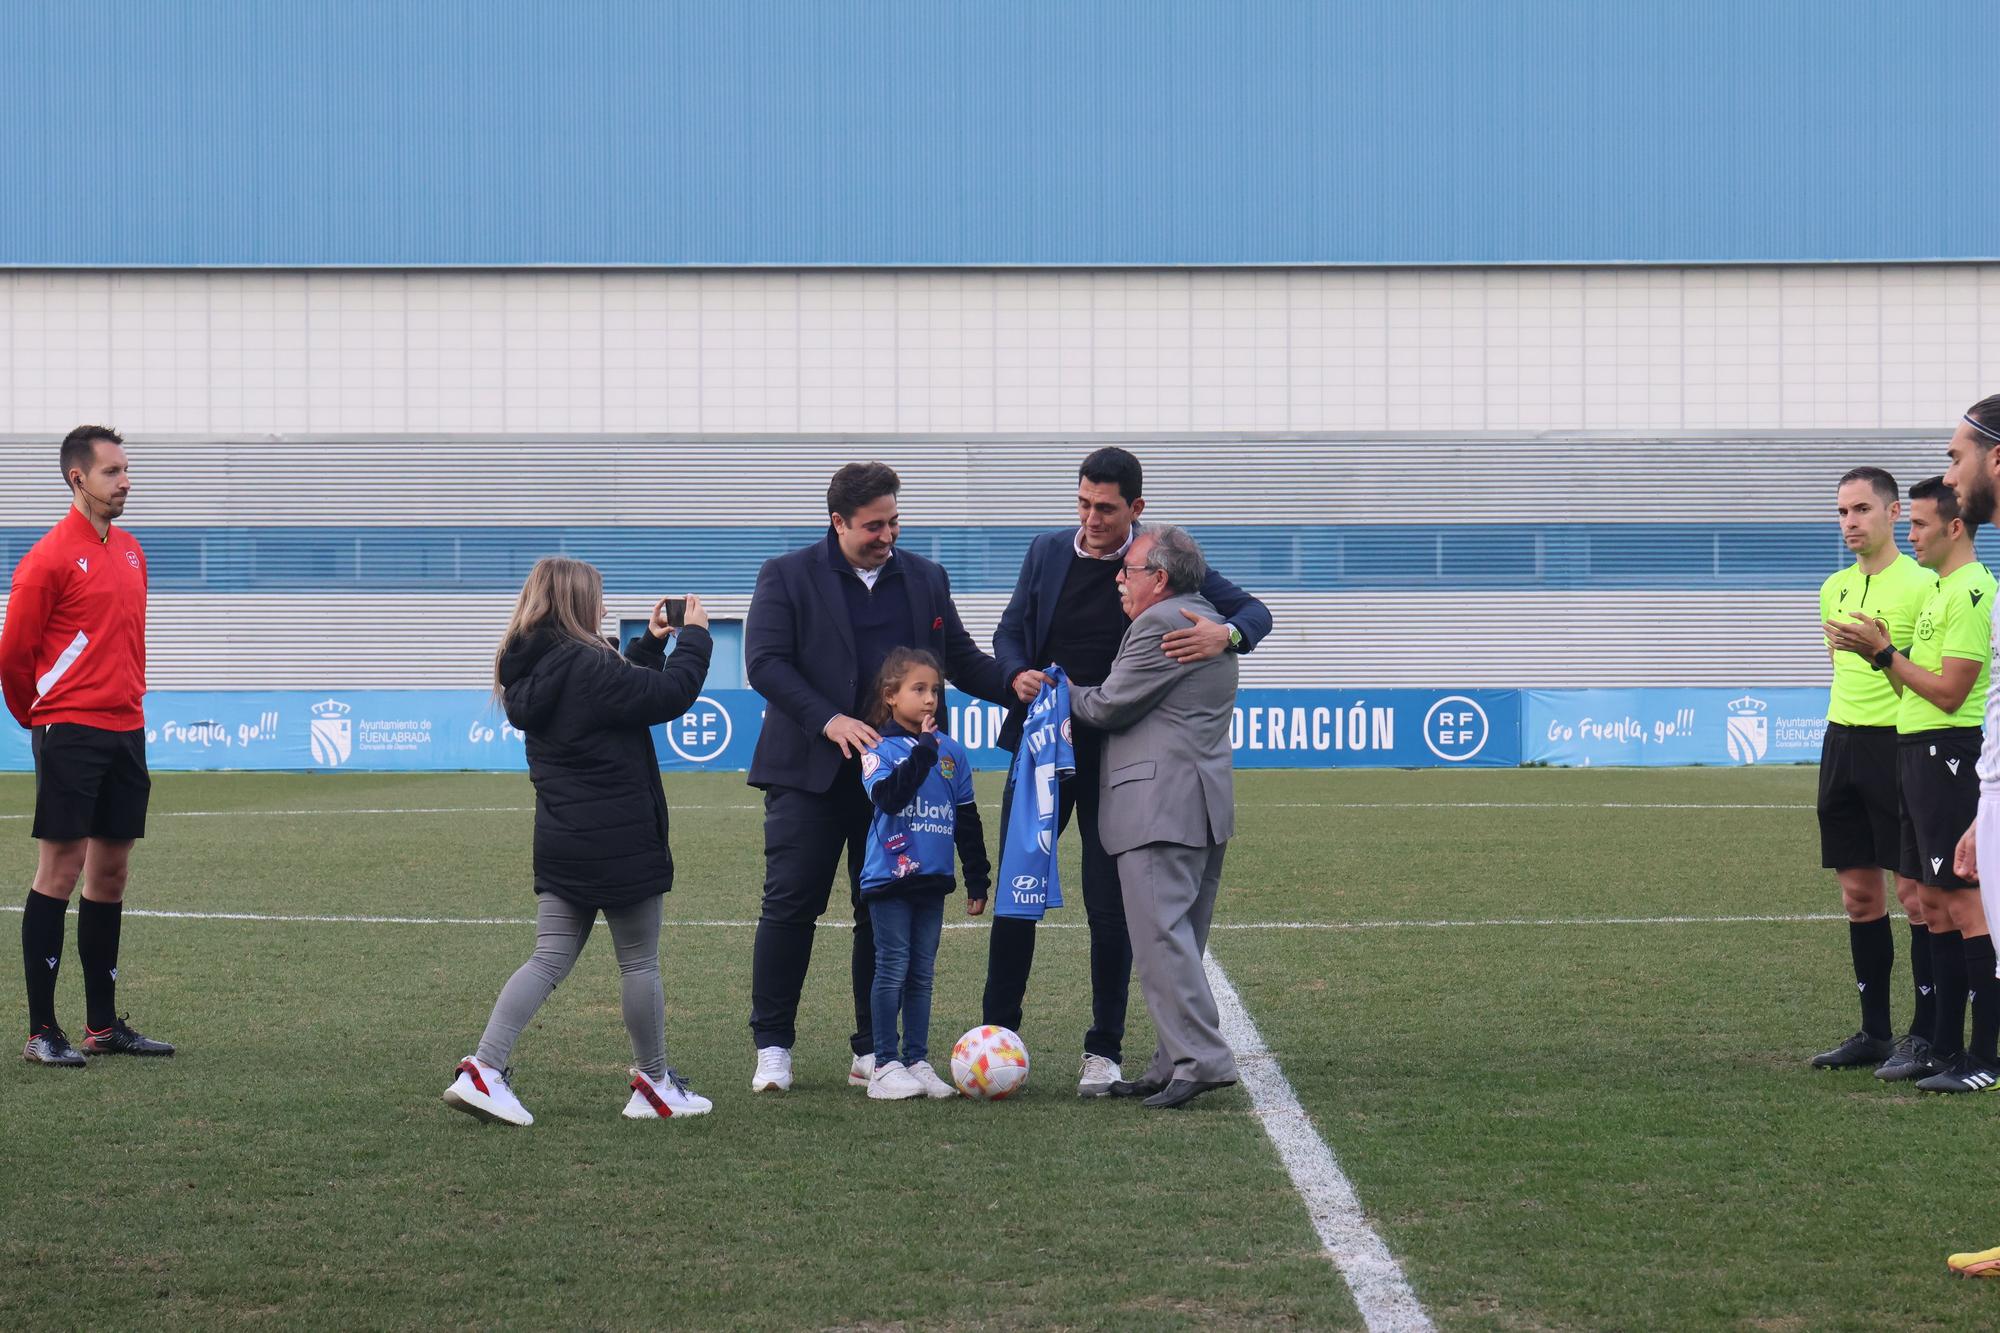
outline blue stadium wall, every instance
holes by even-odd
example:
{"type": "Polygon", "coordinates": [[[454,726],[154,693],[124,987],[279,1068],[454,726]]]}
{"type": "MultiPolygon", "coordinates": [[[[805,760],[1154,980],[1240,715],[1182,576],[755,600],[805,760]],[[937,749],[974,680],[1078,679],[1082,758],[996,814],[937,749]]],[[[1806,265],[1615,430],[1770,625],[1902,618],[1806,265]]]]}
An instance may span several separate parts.
{"type": "Polygon", "coordinates": [[[1106,0],[1102,3],[617,3],[208,0],[138,5],[50,5],[11,0],[0,50],[0,264],[73,266],[358,265],[1052,265],[1714,263],[2000,258],[2000,219],[1976,197],[2000,150],[1980,94],[2000,35],[2000,8],[1981,0],[1909,4],[1799,0],[1384,0],[1106,0]]]}

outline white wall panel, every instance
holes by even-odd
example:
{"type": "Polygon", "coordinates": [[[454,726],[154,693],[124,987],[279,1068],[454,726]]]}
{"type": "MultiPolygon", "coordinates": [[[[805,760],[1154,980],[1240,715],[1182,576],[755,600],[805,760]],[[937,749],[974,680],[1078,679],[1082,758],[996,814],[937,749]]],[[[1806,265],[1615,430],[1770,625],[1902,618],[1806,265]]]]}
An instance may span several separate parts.
{"type": "MultiPolygon", "coordinates": [[[[1824,684],[1830,674],[1818,631],[1816,595],[1619,592],[1277,594],[1266,598],[1278,628],[1264,646],[1242,662],[1245,686],[1467,686],[1542,688],[1655,685],[1757,687],[1824,684]]],[[[216,597],[154,595],[149,604],[149,684],[156,689],[257,688],[481,688],[490,683],[491,654],[512,607],[510,596],[312,598],[309,617],[301,615],[300,598],[251,595],[216,597]]],[[[984,648],[1006,600],[998,595],[973,595],[956,599],[970,632],[984,648]]],[[[642,599],[612,599],[611,617],[639,618],[651,609],[642,599]]],[[[747,599],[722,597],[711,604],[717,618],[741,618],[747,599]]]]}
{"type": "MultiPolygon", "coordinates": [[[[906,524],[1059,525],[1072,516],[1076,466],[1103,438],[928,439],[603,437],[205,440],[129,437],[134,492],[127,517],[132,526],[424,524],[793,525],[824,522],[827,479],[838,464],[860,457],[883,459],[899,469],[906,524]]],[[[1860,462],[1889,468],[1905,485],[1943,469],[1946,429],[1925,432],[1850,432],[1705,439],[1563,439],[1510,436],[1405,438],[1118,438],[1143,460],[1151,517],[1191,524],[1797,521],[1831,517],[1836,479],[1860,462]]],[[[66,501],[51,440],[0,436],[0,525],[53,523],[66,501]]]]}
{"type": "Polygon", "coordinates": [[[1831,265],[1788,267],[1588,269],[662,272],[628,271],[0,272],[0,433],[56,436],[81,421],[106,421],[138,434],[733,433],[1611,431],[1938,429],[2000,382],[2000,265],[1831,265]]]}

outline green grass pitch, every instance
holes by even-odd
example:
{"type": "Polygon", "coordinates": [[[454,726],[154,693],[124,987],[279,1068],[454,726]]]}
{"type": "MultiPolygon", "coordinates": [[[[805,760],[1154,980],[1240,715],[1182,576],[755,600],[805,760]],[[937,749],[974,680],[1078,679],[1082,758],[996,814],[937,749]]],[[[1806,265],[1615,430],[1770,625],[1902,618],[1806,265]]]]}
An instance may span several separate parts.
{"type": "MultiPolygon", "coordinates": [[[[532,945],[528,927],[129,918],[120,987],[136,1024],[182,1044],[172,1062],[102,1061],[80,1074],[0,1065],[0,1327],[1354,1328],[1360,1319],[1241,1088],[1166,1115],[1072,1095],[1088,998],[1082,930],[1043,932],[1024,1036],[1036,1062],[1028,1091],[1007,1104],[875,1104],[845,1085],[848,934],[822,931],[802,1014],[796,1091],[753,1099],[746,1016],[750,928],[761,881],[760,813],[738,777],[668,777],[678,875],[663,946],[672,1058],[717,1111],[684,1124],[622,1121],[627,1057],[608,942],[597,939],[516,1050],[517,1085],[539,1122],[525,1132],[478,1124],[437,1101],[504,979],[532,945]]],[[[1442,1328],[1989,1328],[2000,1324],[2000,1286],[1949,1280],[1943,1255],[2000,1242],[1991,1166],[2000,1143],[2000,1097],[1925,1098],[1803,1063],[1856,1026],[1844,927],[1836,920],[1715,920],[1832,914],[1837,891],[1817,863],[1810,769],[1246,774],[1213,948],[1429,1313],[1442,1328]]],[[[513,776],[160,775],[130,906],[209,913],[527,919],[528,783],[513,776]]],[[[945,934],[933,1052],[978,1019],[984,925],[945,934]]],[[[18,895],[31,878],[30,780],[7,776],[0,794],[0,867],[18,895]]],[[[58,1003],[73,1033],[84,1017],[72,936],[58,1003]]],[[[1128,1068],[1152,1040],[1135,983],[1128,1068]]],[[[1896,1018],[1909,1014],[1899,929],[1896,1018]]]]}

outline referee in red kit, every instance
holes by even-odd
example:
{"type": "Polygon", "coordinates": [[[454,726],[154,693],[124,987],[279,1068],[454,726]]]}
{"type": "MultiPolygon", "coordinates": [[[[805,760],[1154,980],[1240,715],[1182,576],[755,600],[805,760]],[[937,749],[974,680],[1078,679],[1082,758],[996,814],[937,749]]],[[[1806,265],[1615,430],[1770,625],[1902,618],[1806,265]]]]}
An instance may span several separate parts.
{"type": "Polygon", "coordinates": [[[39,843],[38,865],[23,917],[22,936],[29,1018],[25,1060],[51,1066],[82,1067],[88,1054],[172,1055],[174,1046],[135,1032],[116,1011],[116,984],[123,903],[132,844],[143,835],[150,790],[144,732],[146,564],[138,541],[112,523],[123,514],[130,484],[122,437],[108,427],[79,426],[62,441],[59,466],[73,496],[70,512],[30,549],[15,570],[0,630],[0,683],[8,710],[30,732],[37,781],[32,835],[39,843]],[[81,878],[83,893],[75,932],[86,992],[87,1026],[81,1052],[72,1046],[55,1018],[54,998],[69,899],[81,878]]]}

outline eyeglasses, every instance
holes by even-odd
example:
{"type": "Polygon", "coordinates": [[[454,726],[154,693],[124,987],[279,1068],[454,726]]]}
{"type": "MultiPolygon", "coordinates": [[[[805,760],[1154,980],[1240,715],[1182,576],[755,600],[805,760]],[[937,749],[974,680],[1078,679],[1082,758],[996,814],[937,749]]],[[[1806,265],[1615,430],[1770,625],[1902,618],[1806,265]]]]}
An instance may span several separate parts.
{"type": "Polygon", "coordinates": [[[1155,571],[1150,571],[1144,562],[1136,564],[1130,563],[1123,563],[1120,567],[1120,573],[1127,576],[1155,571]]]}

